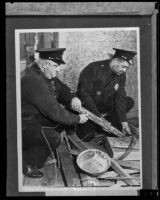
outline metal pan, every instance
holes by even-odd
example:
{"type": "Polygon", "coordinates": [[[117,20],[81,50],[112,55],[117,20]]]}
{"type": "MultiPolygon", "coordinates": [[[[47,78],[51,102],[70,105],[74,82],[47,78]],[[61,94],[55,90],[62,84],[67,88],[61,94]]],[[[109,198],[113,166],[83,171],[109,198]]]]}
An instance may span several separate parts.
{"type": "Polygon", "coordinates": [[[93,176],[97,176],[103,173],[108,170],[108,169],[111,165],[111,161],[109,155],[106,153],[102,151],[95,149],[89,149],[80,153],[77,157],[77,165],[78,165],[80,169],[89,174],[93,176]]]}

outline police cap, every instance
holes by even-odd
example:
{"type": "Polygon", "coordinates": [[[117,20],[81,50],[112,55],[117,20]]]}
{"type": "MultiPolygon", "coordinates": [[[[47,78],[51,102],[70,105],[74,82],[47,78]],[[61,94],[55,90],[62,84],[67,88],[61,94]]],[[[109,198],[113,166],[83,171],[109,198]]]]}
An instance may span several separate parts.
{"type": "Polygon", "coordinates": [[[50,60],[57,63],[58,64],[65,64],[65,63],[62,58],[63,52],[67,49],[65,48],[42,48],[38,49],[35,51],[39,53],[39,56],[40,58],[50,60]]]}
{"type": "Polygon", "coordinates": [[[122,49],[114,48],[113,49],[115,50],[115,54],[114,54],[113,58],[121,58],[128,62],[130,64],[132,64],[133,57],[137,54],[135,51],[130,51],[122,49]]]}

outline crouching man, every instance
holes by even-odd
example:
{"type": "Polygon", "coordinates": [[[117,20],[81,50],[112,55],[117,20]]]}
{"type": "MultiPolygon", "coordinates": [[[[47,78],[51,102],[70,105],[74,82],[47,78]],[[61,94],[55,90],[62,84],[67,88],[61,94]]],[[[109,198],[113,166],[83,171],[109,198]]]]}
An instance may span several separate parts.
{"type": "Polygon", "coordinates": [[[49,141],[50,147],[54,150],[58,147],[61,141],[61,134],[60,134],[62,130],[56,129],[59,125],[72,126],[84,123],[88,120],[87,115],[81,114],[77,115],[68,110],[78,110],[81,106],[81,101],[75,95],[70,88],[59,80],[56,76],[59,70],[61,65],[65,63],[62,58],[63,53],[65,50],[64,48],[60,48],[56,49],[50,48],[52,49],[40,49],[38,50],[40,58],[36,61],[29,67],[26,69],[21,78],[21,91],[22,113],[22,137],[23,159],[23,172],[26,176],[34,178],[39,178],[43,176],[43,173],[38,169],[42,168],[46,160],[50,154],[50,150],[48,146],[47,141],[49,141]],[[64,105],[63,107],[60,105],[64,105]]]}
{"type": "MultiPolygon", "coordinates": [[[[87,66],[84,69],[81,73],[79,78],[77,94],[81,100],[84,107],[99,117],[103,117],[110,122],[114,126],[125,134],[131,134],[131,132],[127,120],[126,114],[132,109],[134,105],[134,101],[132,97],[127,96],[125,88],[126,82],[126,71],[128,71],[133,64],[133,58],[137,52],[120,49],[114,48],[115,52],[114,56],[110,59],[98,61],[91,63],[87,66]]],[[[77,132],[78,137],[85,141],[90,141],[95,137],[96,133],[103,132],[100,127],[93,122],[89,120],[86,124],[78,125],[77,132]]],[[[107,151],[110,156],[113,157],[113,152],[109,143],[107,140],[107,151]]]]}

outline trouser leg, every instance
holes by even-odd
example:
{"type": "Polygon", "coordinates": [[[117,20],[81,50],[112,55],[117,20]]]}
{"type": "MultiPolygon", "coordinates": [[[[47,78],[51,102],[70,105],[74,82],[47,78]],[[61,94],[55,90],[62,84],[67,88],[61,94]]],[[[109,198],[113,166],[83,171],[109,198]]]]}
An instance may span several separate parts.
{"type": "MultiPolygon", "coordinates": [[[[115,102],[114,104],[111,112],[109,112],[108,116],[105,117],[107,121],[108,119],[109,123],[110,121],[112,125],[121,131],[122,130],[122,126],[119,120],[116,109],[115,102]]],[[[127,96],[126,99],[126,113],[127,113],[132,109],[134,105],[134,101],[133,98],[127,96]]]]}
{"type": "Polygon", "coordinates": [[[50,153],[49,149],[42,145],[38,145],[31,147],[28,149],[23,151],[23,164],[25,164],[29,165],[33,167],[42,168],[46,160],[50,154],[50,153]]]}
{"type": "Polygon", "coordinates": [[[42,167],[46,160],[50,154],[50,150],[47,142],[48,141],[50,146],[52,150],[56,149],[59,146],[60,142],[60,133],[56,132],[53,128],[47,128],[41,129],[43,128],[39,125],[30,125],[24,130],[23,131],[22,136],[23,142],[22,140],[23,152],[23,159],[24,163],[28,164],[32,166],[42,167]]]}

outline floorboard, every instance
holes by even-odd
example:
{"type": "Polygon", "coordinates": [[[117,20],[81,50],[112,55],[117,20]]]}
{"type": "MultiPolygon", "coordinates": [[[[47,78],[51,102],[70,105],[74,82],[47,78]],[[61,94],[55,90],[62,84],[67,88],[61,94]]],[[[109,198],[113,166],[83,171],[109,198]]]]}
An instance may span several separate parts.
{"type": "MultiPolygon", "coordinates": [[[[61,144],[58,149],[60,158],[63,163],[63,171],[67,182],[67,186],[72,187],[72,186],[79,187],[83,186],[84,187],[89,187],[102,186],[111,187],[115,185],[115,181],[106,180],[100,181],[95,179],[95,178],[88,175],[79,170],[77,167],[74,168],[73,165],[74,160],[71,159],[67,148],[65,144],[61,144]],[[70,175],[72,172],[73,178],[73,180],[70,175]],[[76,172],[79,171],[79,173],[76,172]]],[[[29,178],[25,176],[23,176],[23,182],[25,186],[46,187],[65,187],[64,178],[57,164],[55,166],[55,164],[51,158],[49,157],[44,166],[41,170],[44,174],[44,178],[37,179],[29,178]]],[[[132,151],[124,160],[118,161],[117,161],[120,165],[124,169],[129,173],[129,172],[134,174],[133,175],[131,175],[139,178],[139,184],[140,182],[140,151],[141,147],[140,146],[139,140],[138,138],[137,142],[132,151]]],[[[121,154],[125,151],[131,139],[127,138],[107,137],[111,145],[114,152],[114,156],[116,155],[121,154]]],[[[130,123],[136,127],[138,127],[138,119],[133,117],[128,120],[129,122],[130,123]]],[[[124,185],[124,181],[117,181],[118,184],[120,184],[124,185]]],[[[83,148],[82,147],[81,143],[78,143],[80,148],[83,148]]],[[[74,166],[77,166],[75,164],[74,162],[74,166]]]]}

